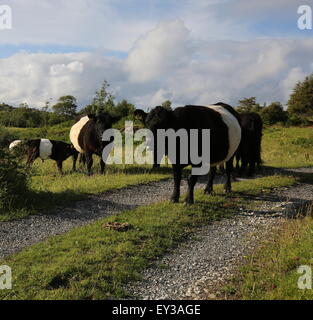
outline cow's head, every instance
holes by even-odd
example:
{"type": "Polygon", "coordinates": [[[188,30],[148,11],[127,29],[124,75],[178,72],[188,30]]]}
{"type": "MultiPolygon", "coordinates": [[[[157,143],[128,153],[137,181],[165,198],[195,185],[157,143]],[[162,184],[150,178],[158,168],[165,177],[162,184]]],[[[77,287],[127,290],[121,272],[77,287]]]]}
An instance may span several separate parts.
{"type": "Polygon", "coordinates": [[[175,120],[173,111],[165,108],[161,106],[157,106],[148,113],[140,109],[136,109],[134,113],[134,116],[144,123],[145,127],[149,129],[153,132],[157,130],[158,129],[165,129],[174,128],[175,126],[175,120]]]}
{"type": "Polygon", "coordinates": [[[94,121],[96,129],[100,134],[102,137],[103,132],[107,129],[111,128],[113,123],[112,118],[108,113],[103,113],[99,115],[89,114],[88,115],[89,119],[94,121]]]}
{"type": "Polygon", "coordinates": [[[98,115],[90,114],[88,114],[89,119],[94,121],[95,127],[95,128],[97,136],[99,139],[99,141],[102,141],[102,137],[105,130],[112,128],[113,123],[119,120],[119,118],[118,117],[114,117],[107,113],[102,113],[98,115]]]}
{"type": "MultiPolygon", "coordinates": [[[[134,113],[135,117],[144,123],[145,127],[150,130],[153,134],[154,140],[154,152],[155,158],[157,153],[157,129],[168,129],[172,128],[175,129],[175,117],[173,111],[165,108],[161,106],[157,106],[148,113],[147,113],[140,109],[136,109],[134,113]]],[[[151,148],[151,142],[148,137],[146,142],[149,148],[151,148]]],[[[167,146],[165,146],[166,152],[167,155],[167,146]]],[[[156,164],[156,157],[154,161],[156,164]]]]}

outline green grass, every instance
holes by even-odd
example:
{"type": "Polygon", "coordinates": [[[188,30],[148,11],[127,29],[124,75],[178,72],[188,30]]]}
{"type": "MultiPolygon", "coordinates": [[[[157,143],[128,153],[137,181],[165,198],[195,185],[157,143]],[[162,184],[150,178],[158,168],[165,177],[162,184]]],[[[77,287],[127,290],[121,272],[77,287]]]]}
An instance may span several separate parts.
{"type": "Polygon", "coordinates": [[[296,272],[300,265],[308,265],[313,267],[313,257],[312,253],[313,241],[313,224],[312,213],[310,210],[310,215],[304,218],[287,221],[281,229],[271,236],[272,237],[260,245],[257,252],[253,256],[249,256],[244,267],[241,268],[239,277],[226,286],[226,292],[232,291],[233,295],[229,295],[228,298],[262,300],[266,299],[273,300],[313,300],[313,291],[308,289],[304,290],[299,289],[297,283],[301,275],[296,272]]]}
{"type": "Polygon", "coordinates": [[[313,127],[290,127],[286,128],[282,127],[269,127],[264,129],[262,141],[262,158],[264,162],[264,165],[276,167],[284,167],[289,168],[313,166],[313,127]]]}
{"type": "Polygon", "coordinates": [[[102,299],[123,298],[127,297],[127,293],[123,290],[123,285],[129,281],[139,279],[139,272],[150,265],[154,259],[173,249],[186,238],[186,234],[192,232],[198,227],[208,224],[215,220],[228,217],[238,211],[238,206],[243,207],[249,203],[242,194],[257,194],[261,192],[270,192],[271,188],[293,184],[297,180],[293,177],[281,176],[273,176],[233,183],[234,192],[226,196],[222,191],[222,185],[216,186],[216,192],[210,196],[205,196],[201,190],[195,192],[195,205],[185,207],[182,203],[176,204],[165,202],[142,207],[117,214],[88,225],[74,229],[66,234],[53,237],[48,240],[25,249],[0,263],[9,265],[12,269],[13,279],[13,290],[0,290],[0,299],[102,299]],[[112,221],[129,223],[132,227],[127,232],[120,232],[103,228],[103,224],[112,221]]]}
{"type": "Polygon", "coordinates": [[[64,127],[56,125],[57,126],[52,126],[45,128],[26,128],[6,127],[6,128],[8,132],[17,138],[22,140],[26,139],[30,139],[47,138],[54,140],[58,140],[66,142],[69,142],[69,135],[70,127],[64,127]]]}

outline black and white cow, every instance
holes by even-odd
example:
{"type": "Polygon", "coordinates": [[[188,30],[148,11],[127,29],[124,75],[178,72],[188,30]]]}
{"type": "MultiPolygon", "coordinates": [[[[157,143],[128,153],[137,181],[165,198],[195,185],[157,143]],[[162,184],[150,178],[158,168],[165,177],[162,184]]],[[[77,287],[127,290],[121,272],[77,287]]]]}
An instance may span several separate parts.
{"type": "Polygon", "coordinates": [[[82,115],[78,118],[76,122],[72,127],[70,131],[70,139],[76,150],[81,154],[83,154],[82,161],[86,161],[87,167],[87,174],[91,176],[91,170],[93,162],[92,154],[97,154],[100,158],[100,172],[104,174],[105,164],[102,157],[103,148],[111,141],[107,142],[102,141],[102,136],[104,131],[111,128],[113,123],[119,119],[115,118],[106,113],[104,113],[97,116],[92,114],[86,115],[82,115]]]}
{"type": "Polygon", "coordinates": [[[76,164],[78,153],[73,146],[73,145],[60,141],[45,139],[32,139],[34,140],[29,140],[24,143],[27,149],[27,164],[30,165],[39,157],[43,160],[50,159],[55,160],[60,173],[62,174],[62,167],[63,163],[68,157],[72,156],[73,162],[72,170],[76,172],[76,164]]]}
{"type": "Polygon", "coordinates": [[[261,117],[257,113],[251,112],[247,112],[245,113],[241,113],[239,114],[242,131],[242,137],[241,142],[236,155],[237,161],[237,169],[239,166],[239,161],[241,161],[241,166],[239,172],[241,174],[245,173],[246,168],[248,167],[248,176],[252,176],[255,171],[255,166],[260,167],[261,163],[261,144],[263,124],[261,117]]]}
{"type": "MultiPolygon", "coordinates": [[[[156,140],[156,129],[168,129],[172,128],[176,131],[180,129],[186,129],[190,138],[190,129],[198,129],[201,133],[201,129],[210,129],[210,159],[210,164],[211,168],[207,185],[205,189],[205,193],[210,193],[213,189],[213,181],[216,171],[216,166],[226,162],[226,166],[227,180],[224,186],[226,192],[231,192],[231,173],[233,165],[233,157],[239,145],[241,138],[241,129],[237,112],[230,106],[223,103],[218,103],[214,105],[202,106],[187,105],[183,107],[179,107],[174,110],[169,110],[160,106],[156,107],[149,113],[145,113],[143,110],[137,109],[134,116],[140,117],[146,127],[152,131],[156,140]]],[[[183,168],[189,164],[181,164],[178,159],[173,165],[174,185],[174,190],[171,199],[172,202],[178,202],[180,194],[180,186],[183,168]]],[[[193,192],[198,176],[192,174],[188,176],[188,192],[185,201],[188,205],[194,202],[193,192]]],[[[154,145],[154,154],[157,154],[156,146],[157,144],[155,140],[154,145]]],[[[199,146],[199,154],[202,154],[201,143],[198,142],[199,146]]],[[[189,154],[189,163],[194,167],[198,167],[190,161],[190,155],[189,154]]],[[[178,149],[176,155],[180,155],[178,149]]]]}

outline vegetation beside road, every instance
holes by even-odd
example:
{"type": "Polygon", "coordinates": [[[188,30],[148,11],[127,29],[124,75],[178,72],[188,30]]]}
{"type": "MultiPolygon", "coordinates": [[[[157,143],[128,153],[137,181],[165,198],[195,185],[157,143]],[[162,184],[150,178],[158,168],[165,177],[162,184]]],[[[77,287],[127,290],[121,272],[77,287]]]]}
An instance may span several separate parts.
{"type": "Polygon", "coordinates": [[[260,244],[257,251],[251,256],[249,256],[245,264],[240,270],[239,276],[224,287],[225,294],[228,299],[269,300],[313,300],[313,294],[312,290],[298,288],[298,279],[303,274],[296,272],[301,265],[307,265],[312,268],[313,264],[312,248],[313,246],[313,229],[312,208],[309,208],[305,217],[290,220],[285,222],[283,226],[272,234],[270,238],[260,244]]]}
{"type": "Polygon", "coordinates": [[[262,160],[264,161],[264,165],[274,167],[287,168],[306,167],[313,166],[313,127],[288,127],[288,128],[276,126],[264,128],[262,140],[262,160]]]}

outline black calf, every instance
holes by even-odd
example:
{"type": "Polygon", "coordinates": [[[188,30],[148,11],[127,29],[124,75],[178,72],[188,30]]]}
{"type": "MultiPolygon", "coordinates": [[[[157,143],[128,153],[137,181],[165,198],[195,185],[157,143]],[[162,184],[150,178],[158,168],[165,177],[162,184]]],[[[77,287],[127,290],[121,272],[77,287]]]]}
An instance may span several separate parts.
{"type": "Polygon", "coordinates": [[[52,140],[46,139],[36,139],[32,140],[25,141],[25,143],[27,150],[27,164],[31,165],[39,156],[43,161],[47,159],[51,159],[56,161],[59,172],[63,175],[62,167],[64,162],[68,157],[72,156],[73,162],[72,170],[76,172],[76,163],[78,155],[78,152],[74,149],[73,145],[68,144],[61,141],[52,140]]]}

